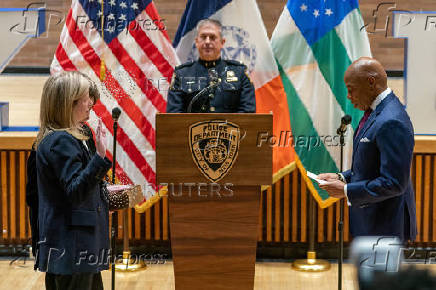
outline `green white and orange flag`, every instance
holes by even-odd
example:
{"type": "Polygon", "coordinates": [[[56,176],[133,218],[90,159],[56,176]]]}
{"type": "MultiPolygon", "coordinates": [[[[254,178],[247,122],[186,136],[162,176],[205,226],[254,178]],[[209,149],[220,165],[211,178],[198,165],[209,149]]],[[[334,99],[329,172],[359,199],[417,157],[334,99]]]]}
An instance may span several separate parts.
{"type": "MultiPolygon", "coordinates": [[[[289,109],[279,72],[257,4],[255,0],[188,0],[185,11],[180,24],[173,43],[181,63],[191,60],[195,60],[198,56],[194,43],[196,25],[200,20],[208,18],[219,20],[223,26],[223,36],[226,40],[225,46],[222,52],[222,58],[238,60],[247,65],[250,76],[256,90],[256,104],[258,113],[273,113],[274,129],[273,133],[278,139],[285,134],[291,136],[289,109]]],[[[294,168],[294,151],[291,145],[287,146],[275,146],[273,150],[273,181],[277,180],[294,168]]]]}
{"type": "MultiPolygon", "coordinates": [[[[356,110],[347,98],[347,90],[343,80],[344,72],[352,62],[362,56],[372,56],[367,35],[358,5],[358,0],[320,0],[316,1],[302,0],[289,0],[286,5],[280,17],[271,39],[271,43],[286,93],[295,147],[297,165],[306,177],[305,171],[310,171],[317,174],[324,172],[338,172],[340,167],[340,152],[339,139],[336,135],[336,129],[339,125],[341,117],[346,113],[352,116],[352,127],[356,128],[362,115],[362,111],[356,110]]],[[[310,190],[322,208],[329,206],[336,200],[318,187],[317,183],[306,178],[307,183],[310,190]]],[[[351,162],[352,140],[353,130],[348,130],[345,142],[344,155],[344,169],[348,169],[351,162]]]]}

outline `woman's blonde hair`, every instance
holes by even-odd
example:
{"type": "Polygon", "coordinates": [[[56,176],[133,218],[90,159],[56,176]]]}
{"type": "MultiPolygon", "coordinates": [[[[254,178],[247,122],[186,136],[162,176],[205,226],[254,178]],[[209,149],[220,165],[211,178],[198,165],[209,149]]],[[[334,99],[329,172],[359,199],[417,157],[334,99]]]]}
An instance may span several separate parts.
{"type": "Polygon", "coordinates": [[[65,71],[59,74],[50,76],[44,85],[40,105],[40,130],[37,136],[36,143],[37,147],[42,139],[51,131],[66,131],[79,140],[86,140],[89,138],[83,134],[81,127],[77,127],[73,121],[73,107],[77,101],[88,92],[95,103],[99,98],[98,90],[96,86],[89,77],[82,73],[75,71],[65,71]]]}

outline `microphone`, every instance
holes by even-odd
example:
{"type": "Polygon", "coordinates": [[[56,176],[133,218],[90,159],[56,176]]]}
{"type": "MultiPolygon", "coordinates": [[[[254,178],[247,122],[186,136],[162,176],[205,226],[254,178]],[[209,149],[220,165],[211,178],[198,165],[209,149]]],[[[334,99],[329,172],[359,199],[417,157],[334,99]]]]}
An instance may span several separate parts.
{"type": "MultiPolygon", "coordinates": [[[[215,68],[212,68],[208,70],[209,74],[209,80],[210,78],[209,86],[208,86],[203,89],[192,98],[187,108],[187,113],[191,113],[193,104],[204,94],[207,93],[212,94],[213,92],[212,90],[216,88],[220,83],[221,81],[215,68]]],[[[205,105],[201,106],[204,107],[204,106],[205,105]]]]}
{"type": "Polygon", "coordinates": [[[218,83],[220,81],[218,75],[218,74],[215,68],[210,68],[208,72],[209,72],[210,84],[210,85],[218,83]]]}
{"type": "Polygon", "coordinates": [[[112,117],[114,121],[114,122],[118,122],[119,117],[121,113],[121,111],[119,107],[115,107],[114,109],[113,107],[112,113],[112,117]]]}
{"type": "Polygon", "coordinates": [[[350,124],[352,119],[350,115],[346,114],[348,115],[344,115],[341,119],[341,124],[339,128],[337,130],[337,134],[342,135],[346,132],[347,128],[348,125],[350,124]]]}

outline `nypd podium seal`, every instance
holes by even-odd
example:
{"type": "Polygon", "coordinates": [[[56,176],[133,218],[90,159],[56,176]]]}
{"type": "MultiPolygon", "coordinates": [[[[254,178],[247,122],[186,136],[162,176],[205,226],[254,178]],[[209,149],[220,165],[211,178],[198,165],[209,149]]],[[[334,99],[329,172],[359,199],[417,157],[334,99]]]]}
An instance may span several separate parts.
{"type": "Polygon", "coordinates": [[[211,120],[209,121],[203,121],[192,124],[189,128],[189,142],[190,148],[194,162],[206,178],[213,182],[216,182],[223,178],[230,170],[234,164],[238,154],[240,139],[240,128],[237,124],[226,121],[218,120],[211,120]]]}

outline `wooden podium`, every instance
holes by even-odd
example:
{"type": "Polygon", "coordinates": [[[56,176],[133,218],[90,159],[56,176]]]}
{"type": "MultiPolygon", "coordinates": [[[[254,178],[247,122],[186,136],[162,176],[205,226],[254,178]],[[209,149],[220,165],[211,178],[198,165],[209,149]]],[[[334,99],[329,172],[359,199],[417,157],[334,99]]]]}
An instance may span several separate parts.
{"type": "Polygon", "coordinates": [[[268,114],[157,114],[156,119],[156,171],[158,184],[168,184],[171,246],[174,264],[175,290],[186,289],[253,289],[254,283],[256,251],[258,228],[260,193],[261,185],[269,185],[272,181],[272,148],[263,142],[262,146],[258,146],[258,134],[272,133],[272,115],[268,114]]]}

